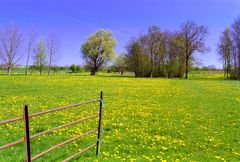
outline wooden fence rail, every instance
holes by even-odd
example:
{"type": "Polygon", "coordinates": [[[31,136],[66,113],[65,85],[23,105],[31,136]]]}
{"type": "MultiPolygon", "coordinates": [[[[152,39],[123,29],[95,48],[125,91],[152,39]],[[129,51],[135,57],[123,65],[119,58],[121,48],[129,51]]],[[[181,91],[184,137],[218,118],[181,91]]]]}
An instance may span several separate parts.
{"type": "Polygon", "coordinates": [[[20,120],[24,120],[24,123],[25,137],[22,138],[16,141],[0,146],[0,150],[6,149],[6,148],[14,146],[23,142],[25,142],[26,152],[26,162],[30,162],[37,159],[55,149],[66,144],[90,134],[97,132],[97,142],[85,148],[79,152],[75,154],[64,160],[64,162],[65,162],[69,161],[88,150],[96,146],[96,155],[98,156],[100,152],[101,128],[102,126],[103,102],[103,92],[101,91],[99,99],[96,99],[84,102],[78,104],[74,104],[55,108],[45,111],[32,114],[28,114],[28,108],[27,104],[24,108],[24,112],[22,117],[19,117],[2,121],[1,120],[0,125],[18,121],[20,120]],[[29,125],[29,118],[39,116],[45,114],[54,112],[69,108],[83,105],[93,103],[95,102],[100,102],[99,111],[99,113],[96,113],[92,115],[82,118],[83,119],[73,121],[41,132],[34,135],[30,136],[29,125]],[[73,138],[67,140],[63,142],[53,146],[50,148],[38,154],[31,158],[31,151],[30,147],[31,143],[30,140],[37,137],[41,136],[45,134],[74,124],[81,123],[85,121],[96,117],[99,117],[98,125],[98,129],[91,130],[73,138]]]}

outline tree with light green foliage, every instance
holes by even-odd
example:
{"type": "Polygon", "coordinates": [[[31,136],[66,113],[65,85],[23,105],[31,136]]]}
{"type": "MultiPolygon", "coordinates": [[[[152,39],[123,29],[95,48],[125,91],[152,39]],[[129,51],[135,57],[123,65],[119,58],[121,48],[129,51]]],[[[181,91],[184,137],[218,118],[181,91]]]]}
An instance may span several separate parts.
{"type": "Polygon", "coordinates": [[[34,65],[36,66],[40,73],[40,75],[42,74],[43,70],[47,63],[46,57],[46,53],[45,46],[43,40],[40,39],[38,43],[37,47],[34,51],[35,55],[34,56],[34,65]]]}
{"type": "Polygon", "coordinates": [[[122,76],[123,74],[123,73],[125,70],[127,65],[126,64],[126,54],[125,53],[121,53],[115,60],[115,65],[117,69],[117,71],[121,73],[122,76]]]}
{"type": "Polygon", "coordinates": [[[105,64],[109,61],[113,59],[115,55],[114,50],[113,50],[116,45],[116,41],[114,37],[113,36],[112,32],[108,30],[101,29],[94,33],[89,37],[88,38],[86,42],[82,45],[81,50],[83,54],[83,58],[85,59],[87,65],[91,71],[91,75],[95,75],[97,71],[101,68],[103,64],[105,64]]]}

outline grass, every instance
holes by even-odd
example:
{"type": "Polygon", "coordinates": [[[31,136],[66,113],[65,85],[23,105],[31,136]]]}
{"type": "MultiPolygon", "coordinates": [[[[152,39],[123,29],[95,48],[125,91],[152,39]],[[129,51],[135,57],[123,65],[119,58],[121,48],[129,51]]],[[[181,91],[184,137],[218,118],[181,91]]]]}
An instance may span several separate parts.
{"type": "MultiPolygon", "coordinates": [[[[0,120],[21,116],[24,104],[29,104],[30,113],[37,112],[60,106],[79,102],[99,97],[99,92],[104,90],[104,108],[102,144],[101,147],[101,157],[95,158],[95,148],[78,157],[75,161],[164,161],[240,161],[240,82],[236,81],[224,80],[220,74],[205,75],[204,78],[198,75],[191,76],[191,80],[157,78],[153,79],[145,78],[120,77],[116,75],[113,76],[106,74],[94,77],[90,76],[69,75],[44,76],[33,75],[31,76],[0,76],[0,120]]],[[[30,119],[31,135],[58,125],[79,119],[98,111],[98,103],[86,106],[78,107],[47,115],[30,119]]],[[[32,154],[34,155],[58,143],[87,131],[97,126],[97,119],[79,124],[50,133],[37,139],[32,140],[32,154]]],[[[96,141],[96,134],[94,134],[62,147],[44,156],[36,161],[59,161],[68,157],[96,141]]],[[[0,145],[19,139],[24,135],[23,124],[24,123],[20,122],[0,126],[0,145]]],[[[25,148],[23,144],[21,144],[0,152],[0,161],[23,161],[25,148]]]]}

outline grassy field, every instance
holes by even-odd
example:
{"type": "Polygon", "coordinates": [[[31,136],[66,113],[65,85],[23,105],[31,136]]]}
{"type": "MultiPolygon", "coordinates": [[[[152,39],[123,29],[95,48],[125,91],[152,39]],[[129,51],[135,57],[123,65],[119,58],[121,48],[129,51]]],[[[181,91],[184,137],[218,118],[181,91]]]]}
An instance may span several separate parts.
{"type": "MultiPolygon", "coordinates": [[[[99,97],[99,92],[104,90],[104,100],[103,133],[102,137],[101,154],[99,158],[95,158],[95,149],[85,153],[74,161],[78,161],[172,161],[240,161],[240,81],[231,81],[222,79],[220,75],[192,76],[191,80],[173,79],[166,79],[158,78],[154,79],[140,78],[135,78],[128,76],[123,77],[107,75],[96,76],[58,75],[49,77],[36,75],[30,76],[7,76],[1,75],[0,80],[0,120],[21,116],[24,104],[29,104],[30,113],[37,112],[59,106],[80,102],[99,97]]],[[[32,135],[55,126],[75,120],[98,111],[98,103],[86,106],[78,107],[47,115],[30,119],[30,126],[32,135]]],[[[50,133],[40,138],[32,139],[32,154],[35,155],[53,145],[97,127],[97,119],[79,124],[50,133]]],[[[96,141],[96,134],[93,134],[49,153],[36,161],[59,161],[64,159],[96,141]]],[[[24,135],[23,122],[18,122],[0,126],[0,145],[19,139],[24,135]]],[[[0,152],[0,161],[24,161],[24,156],[25,146],[21,144],[0,152]]]]}

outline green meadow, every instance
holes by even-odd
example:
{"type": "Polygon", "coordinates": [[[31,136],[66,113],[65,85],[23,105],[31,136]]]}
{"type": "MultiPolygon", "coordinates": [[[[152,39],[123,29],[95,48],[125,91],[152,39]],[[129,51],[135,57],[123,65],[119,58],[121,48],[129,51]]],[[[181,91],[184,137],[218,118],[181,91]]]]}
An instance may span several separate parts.
{"type": "MultiPolygon", "coordinates": [[[[125,76],[102,74],[97,76],[58,74],[59,75],[45,76],[34,75],[28,76],[20,75],[10,76],[0,75],[0,121],[16,117],[22,116],[23,112],[23,108],[26,103],[29,107],[29,113],[34,113],[65,105],[77,103],[93,99],[99,98],[100,91],[104,91],[104,103],[103,126],[100,157],[95,157],[95,147],[74,159],[74,161],[184,161],[240,161],[240,82],[227,80],[223,79],[222,74],[200,75],[192,75],[189,80],[177,79],[155,78],[135,78],[131,76],[125,76]]],[[[99,103],[95,103],[87,105],[76,107],[30,119],[30,131],[31,135],[35,134],[59,125],[80,119],[86,116],[91,115],[99,111],[99,103]]],[[[31,140],[32,157],[33,156],[59,143],[93,129],[97,128],[98,118],[91,120],[55,131],[35,139],[31,140]]],[[[36,160],[37,161],[61,161],[74,154],[84,148],[96,142],[96,133],[70,143],[51,152],[36,160]]],[[[24,136],[24,126],[22,121],[9,124],[0,125],[0,146],[19,139],[24,136]]],[[[0,161],[24,161],[25,157],[25,147],[23,143],[4,150],[0,150],[0,161]]]]}

